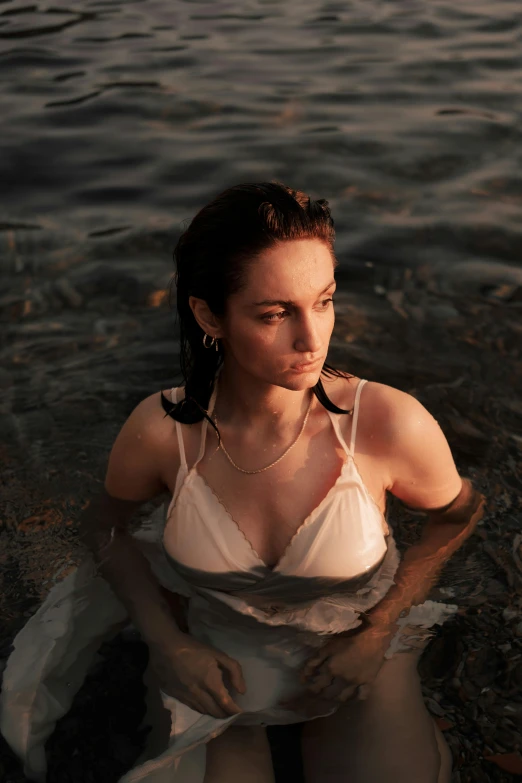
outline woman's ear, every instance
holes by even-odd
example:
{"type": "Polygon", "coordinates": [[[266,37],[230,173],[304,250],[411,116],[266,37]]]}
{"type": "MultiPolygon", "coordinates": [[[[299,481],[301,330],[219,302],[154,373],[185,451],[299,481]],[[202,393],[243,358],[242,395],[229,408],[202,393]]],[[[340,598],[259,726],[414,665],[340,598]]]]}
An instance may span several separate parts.
{"type": "Polygon", "coordinates": [[[210,309],[206,301],[202,299],[193,296],[189,296],[188,302],[190,307],[197,322],[204,332],[210,335],[211,337],[220,338],[222,335],[219,321],[210,309]]]}

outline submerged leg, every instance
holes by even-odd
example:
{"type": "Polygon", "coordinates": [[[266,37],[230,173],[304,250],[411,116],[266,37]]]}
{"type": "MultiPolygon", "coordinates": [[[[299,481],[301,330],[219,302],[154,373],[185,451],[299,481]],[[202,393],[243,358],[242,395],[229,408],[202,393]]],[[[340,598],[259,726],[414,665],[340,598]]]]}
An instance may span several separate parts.
{"type": "Polygon", "coordinates": [[[451,778],[451,751],[424,704],[417,666],[421,650],[401,652],[386,660],[371,687],[366,700],[351,700],[341,704],[337,712],[330,716],[311,720],[302,727],[302,752],[306,783],[431,783],[449,783],[451,778]]]}
{"type": "Polygon", "coordinates": [[[274,773],[270,748],[265,727],[259,726],[245,726],[231,725],[222,734],[207,743],[206,768],[204,783],[250,783],[275,783],[274,773]]]}
{"type": "MultiPolygon", "coordinates": [[[[194,780],[201,781],[199,767],[205,770],[203,783],[271,783],[275,783],[271,754],[266,729],[262,726],[242,726],[230,725],[225,731],[206,744],[206,761],[200,757],[200,750],[197,757],[182,759],[177,776],[185,783],[194,780]]],[[[171,715],[165,708],[161,698],[158,679],[149,666],[144,673],[143,679],[146,686],[146,714],[142,724],[151,726],[151,730],[147,736],[145,749],[136,763],[142,763],[159,755],[165,751],[168,745],[171,725],[171,715]]]]}
{"type": "Polygon", "coordinates": [[[437,743],[441,760],[441,765],[439,773],[439,777],[437,783],[447,783],[451,780],[453,760],[451,750],[436,722],[433,717],[434,730],[437,743]]]}

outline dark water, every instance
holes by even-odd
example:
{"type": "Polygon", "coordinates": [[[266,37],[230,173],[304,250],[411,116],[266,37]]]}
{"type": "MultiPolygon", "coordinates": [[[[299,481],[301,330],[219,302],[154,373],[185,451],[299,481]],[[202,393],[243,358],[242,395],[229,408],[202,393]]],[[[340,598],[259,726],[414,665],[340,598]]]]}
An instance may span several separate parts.
{"type": "MultiPolygon", "coordinates": [[[[238,182],[276,179],[330,201],[336,225],[340,289],[332,357],[349,371],[414,393],[442,423],[460,471],[494,497],[480,545],[458,554],[440,597],[466,606],[466,626],[443,632],[436,653],[464,678],[456,636],[466,649],[502,636],[509,673],[515,671],[521,646],[514,629],[522,607],[515,565],[501,567],[501,551],[511,558],[513,537],[521,528],[522,414],[521,397],[522,217],[522,19],[519,2],[263,2],[98,2],[38,4],[0,0],[0,244],[1,394],[0,413],[3,513],[1,533],[4,586],[1,607],[7,643],[56,580],[77,562],[75,518],[102,481],[110,446],[127,415],[144,396],[178,381],[177,334],[163,297],[173,271],[171,255],[177,236],[196,211],[221,190],[238,182]]],[[[425,675],[426,688],[455,705],[453,759],[463,758],[455,782],[513,779],[507,769],[481,757],[522,752],[522,703],[513,720],[479,688],[461,701],[459,686],[442,685],[433,666],[425,675]]]]}
{"type": "MultiPolygon", "coordinates": [[[[277,178],[331,200],[338,227],[338,250],[345,263],[362,256],[415,265],[426,252],[443,260],[448,250],[459,260],[481,257],[491,262],[519,262],[521,247],[519,220],[522,201],[521,146],[522,33],[519,2],[245,2],[98,2],[38,4],[3,1],[0,5],[1,76],[0,179],[5,186],[2,214],[4,274],[14,274],[34,252],[38,274],[45,274],[47,252],[68,245],[94,248],[101,237],[109,249],[135,233],[168,237],[218,190],[239,181],[277,178]],[[17,246],[22,260],[14,265],[17,246]]],[[[157,253],[158,272],[169,261],[157,253]]]]}

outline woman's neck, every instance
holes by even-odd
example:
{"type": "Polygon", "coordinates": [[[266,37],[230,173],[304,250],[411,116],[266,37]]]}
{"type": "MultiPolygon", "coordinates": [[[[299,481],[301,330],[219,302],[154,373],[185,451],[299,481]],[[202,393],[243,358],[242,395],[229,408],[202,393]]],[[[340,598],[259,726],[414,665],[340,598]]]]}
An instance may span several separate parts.
{"type": "Polygon", "coordinates": [[[264,382],[239,368],[232,368],[224,364],[218,376],[217,382],[218,388],[214,408],[219,422],[231,427],[253,427],[261,431],[265,429],[277,430],[283,433],[288,427],[295,428],[295,422],[305,414],[310,402],[311,389],[295,391],[264,382]]]}

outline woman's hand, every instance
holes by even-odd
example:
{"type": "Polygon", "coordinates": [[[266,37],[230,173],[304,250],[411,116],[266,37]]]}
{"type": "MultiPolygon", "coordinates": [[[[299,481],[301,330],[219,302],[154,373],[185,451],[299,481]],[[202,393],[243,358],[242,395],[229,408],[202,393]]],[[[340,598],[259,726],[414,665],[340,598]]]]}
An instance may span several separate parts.
{"type": "Polygon", "coordinates": [[[327,642],[320,651],[307,661],[301,672],[300,680],[313,693],[321,697],[343,702],[355,695],[362,697],[363,686],[370,686],[385,661],[384,656],[388,646],[387,636],[371,628],[353,636],[336,637],[327,642]]]}
{"type": "Polygon", "coordinates": [[[300,682],[307,687],[308,692],[288,701],[280,703],[284,708],[310,711],[314,709],[323,711],[337,703],[344,702],[351,698],[364,699],[371,684],[377,675],[385,659],[384,655],[388,647],[388,636],[371,628],[352,636],[337,636],[330,640],[313,656],[307,661],[300,674],[300,682]]]}
{"type": "Polygon", "coordinates": [[[218,718],[225,718],[244,711],[233,700],[225,683],[224,676],[228,675],[232,685],[239,693],[246,693],[246,686],[240,664],[225,653],[209,645],[200,642],[190,635],[181,632],[172,640],[162,645],[149,643],[150,656],[149,661],[153,671],[159,679],[161,691],[176,698],[194,710],[218,718]]]}

